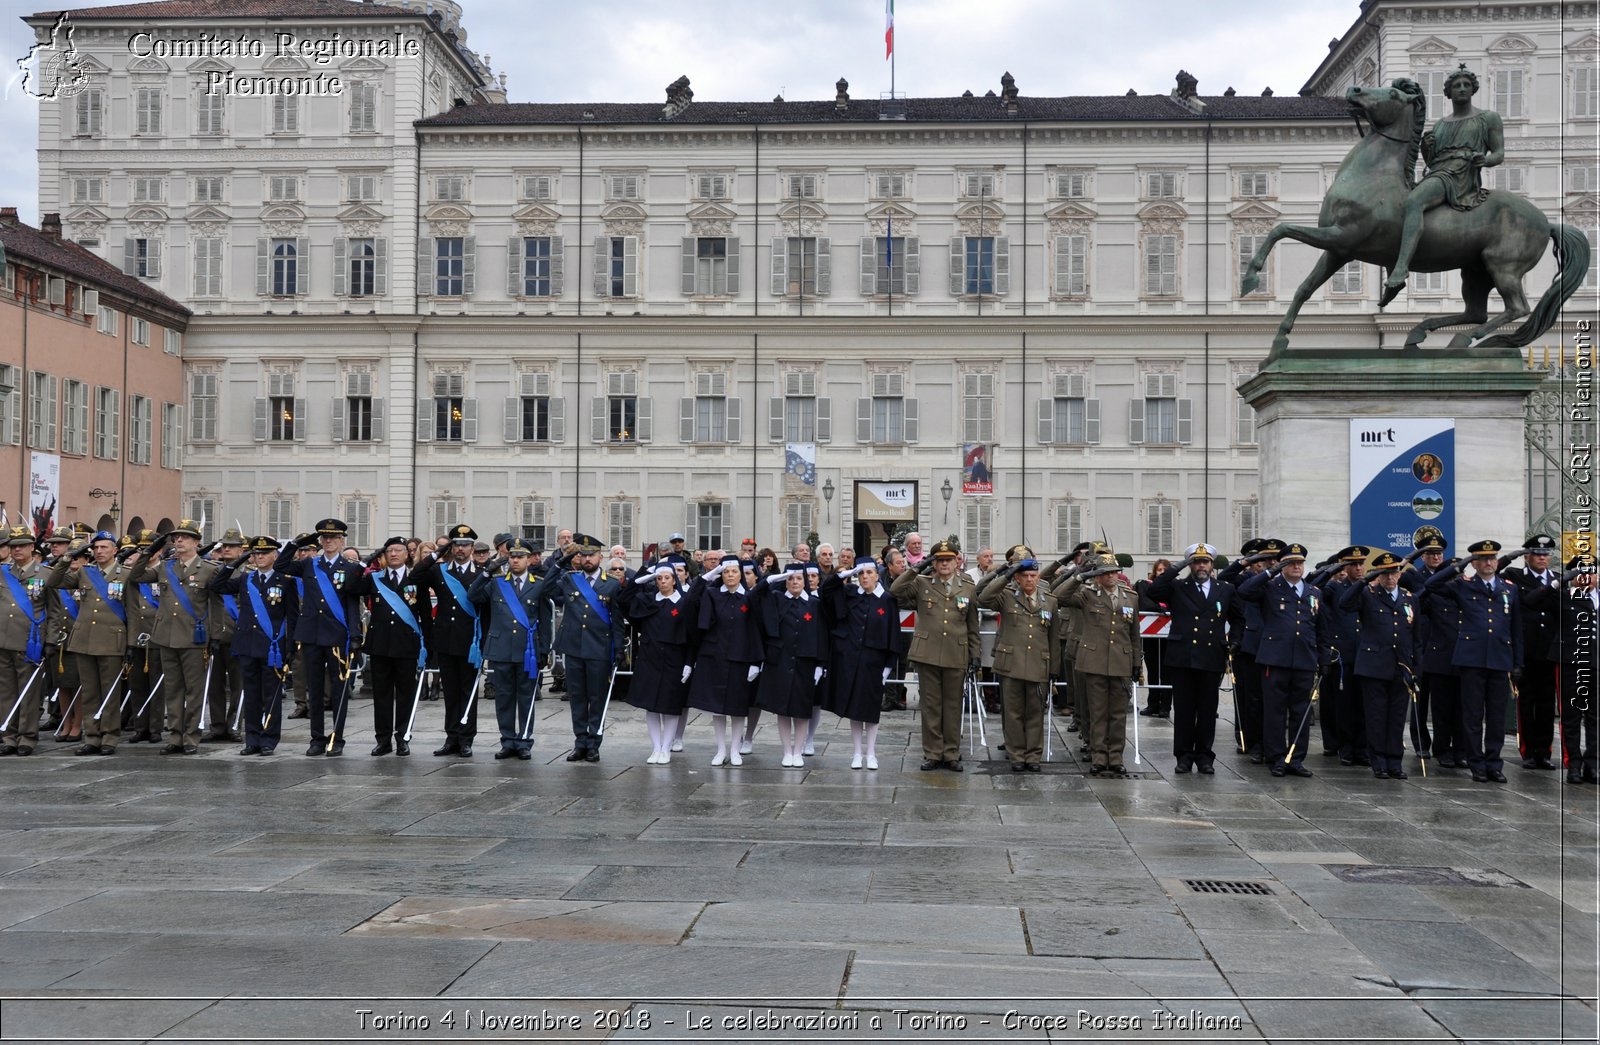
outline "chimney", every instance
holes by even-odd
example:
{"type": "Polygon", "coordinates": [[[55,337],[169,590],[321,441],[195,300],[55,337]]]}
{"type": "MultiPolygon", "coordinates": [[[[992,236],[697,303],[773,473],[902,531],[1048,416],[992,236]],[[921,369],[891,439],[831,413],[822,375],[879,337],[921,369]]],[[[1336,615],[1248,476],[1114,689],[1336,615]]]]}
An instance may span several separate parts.
{"type": "Polygon", "coordinates": [[[61,222],[59,212],[46,212],[41,219],[40,231],[45,237],[57,240],[61,240],[61,222]]]}
{"type": "Polygon", "coordinates": [[[1274,93],[1272,88],[1269,86],[1263,90],[1261,96],[1264,97],[1272,97],[1274,93]]]}
{"type": "Polygon", "coordinates": [[[692,101],[693,95],[688,76],[683,75],[666,87],[667,102],[663,110],[663,118],[670,119],[686,110],[692,101]]]}
{"type": "Polygon", "coordinates": [[[1018,114],[1018,90],[1016,86],[1014,77],[1008,71],[1001,77],[1002,91],[1002,96],[1007,114],[1013,116],[1018,114]]]}
{"type": "Polygon", "coordinates": [[[5,207],[0,207],[0,226],[11,227],[15,227],[19,226],[18,209],[14,206],[9,206],[5,207]]]}
{"type": "Polygon", "coordinates": [[[1186,71],[1180,69],[1176,76],[1176,85],[1171,95],[1172,99],[1195,113],[1204,112],[1205,104],[1198,96],[1198,79],[1186,71]]]}
{"type": "Polygon", "coordinates": [[[848,82],[845,78],[841,77],[836,83],[836,90],[835,107],[836,111],[842,112],[847,110],[849,105],[848,82]]]}

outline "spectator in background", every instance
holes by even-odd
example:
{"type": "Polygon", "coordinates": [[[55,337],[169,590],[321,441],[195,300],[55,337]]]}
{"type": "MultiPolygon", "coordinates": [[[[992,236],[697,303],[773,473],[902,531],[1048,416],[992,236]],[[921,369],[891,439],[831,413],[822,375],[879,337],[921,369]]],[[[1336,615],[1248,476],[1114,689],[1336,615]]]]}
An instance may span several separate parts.
{"type": "MultiPolygon", "coordinates": [[[[1141,642],[1148,686],[1146,706],[1138,711],[1140,716],[1167,718],[1171,707],[1171,690],[1157,688],[1164,684],[1161,664],[1165,639],[1142,636],[1141,642]]],[[[1170,560],[1162,558],[1156,560],[1146,578],[1133,584],[1133,588],[1138,597],[1138,608],[1140,612],[1165,612],[1165,605],[1149,596],[1149,589],[1154,579],[1170,567],[1170,560]]]]}
{"type": "Polygon", "coordinates": [[[914,569],[920,566],[925,558],[923,536],[914,531],[907,534],[905,538],[904,551],[907,565],[914,569]]]}

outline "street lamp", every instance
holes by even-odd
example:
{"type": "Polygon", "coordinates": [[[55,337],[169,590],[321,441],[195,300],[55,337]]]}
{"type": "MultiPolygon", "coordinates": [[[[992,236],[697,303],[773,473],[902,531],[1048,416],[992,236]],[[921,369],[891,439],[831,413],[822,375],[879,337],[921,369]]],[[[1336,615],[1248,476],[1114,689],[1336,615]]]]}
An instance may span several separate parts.
{"type": "Polygon", "coordinates": [[[108,513],[115,520],[120,519],[120,511],[117,491],[104,489],[97,487],[88,491],[87,495],[92,499],[101,499],[109,496],[113,500],[108,513]]]}
{"type": "Polygon", "coordinates": [[[945,506],[944,521],[948,525],[948,518],[949,506],[955,490],[947,476],[943,481],[940,491],[945,506]]]}
{"type": "Polygon", "coordinates": [[[825,480],[822,490],[825,502],[826,521],[831,523],[831,503],[836,489],[831,477],[825,480]]]}

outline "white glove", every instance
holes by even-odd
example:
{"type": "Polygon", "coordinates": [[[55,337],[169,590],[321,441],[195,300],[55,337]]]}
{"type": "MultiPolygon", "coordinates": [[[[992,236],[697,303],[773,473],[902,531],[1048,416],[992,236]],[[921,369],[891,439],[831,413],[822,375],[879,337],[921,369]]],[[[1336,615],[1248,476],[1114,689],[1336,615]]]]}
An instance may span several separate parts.
{"type": "Polygon", "coordinates": [[[891,670],[889,667],[885,667],[882,671],[882,682],[886,684],[891,674],[891,670]]]}
{"type": "Polygon", "coordinates": [[[814,669],[814,684],[820,683],[821,680],[824,674],[824,669],[820,666],[814,669]]]}
{"type": "Polygon", "coordinates": [[[636,585],[643,586],[654,585],[656,576],[653,570],[648,571],[643,571],[636,577],[634,582],[636,585]]]}
{"type": "Polygon", "coordinates": [[[767,575],[766,582],[770,584],[774,584],[785,583],[790,576],[792,575],[793,571],[786,571],[767,575]]]}
{"type": "Polygon", "coordinates": [[[687,682],[691,676],[692,670],[692,666],[688,665],[685,665],[682,671],[680,682],[687,682]]]}
{"type": "Polygon", "coordinates": [[[747,682],[751,682],[755,681],[761,670],[760,665],[753,665],[748,669],[747,682]]]}
{"type": "Polygon", "coordinates": [[[861,567],[859,566],[855,566],[847,570],[839,572],[838,575],[841,579],[847,579],[853,577],[860,571],[861,567]]]}

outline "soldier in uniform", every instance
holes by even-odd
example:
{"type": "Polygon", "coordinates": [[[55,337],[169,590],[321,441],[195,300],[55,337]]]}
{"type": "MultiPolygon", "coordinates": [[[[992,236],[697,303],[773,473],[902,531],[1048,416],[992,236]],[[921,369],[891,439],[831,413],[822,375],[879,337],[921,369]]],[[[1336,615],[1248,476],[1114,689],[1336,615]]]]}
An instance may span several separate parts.
{"type": "MultiPolygon", "coordinates": [[[[1264,720],[1263,676],[1257,661],[1262,632],[1261,603],[1241,598],[1234,602],[1237,614],[1230,626],[1235,696],[1239,721],[1237,725],[1242,737],[1242,751],[1253,764],[1261,764],[1264,758],[1262,743],[1264,720]]],[[[1283,550],[1282,542],[1268,537],[1245,542],[1241,549],[1241,557],[1229,564],[1218,576],[1240,590],[1247,579],[1271,571],[1283,550]]]]}
{"type": "MultiPolygon", "coordinates": [[[[309,712],[307,685],[307,672],[304,665],[304,651],[299,643],[295,641],[291,675],[292,679],[294,707],[289,718],[308,718],[309,712]]],[[[316,557],[317,549],[312,534],[303,532],[297,534],[293,543],[295,561],[304,561],[316,557]]],[[[325,686],[325,690],[337,691],[337,664],[333,664],[328,671],[329,679],[325,686]]],[[[300,602],[304,602],[304,581],[299,577],[290,577],[300,602]]]]}
{"type": "Polygon", "coordinates": [[[1516,701],[1519,751],[1524,769],[1554,770],[1556,766],[1551,759],[1557,707],[1556,686],[1560,663],[1554,656],[1559,625],[1556,601],[1547,599],[1531,600],[1534,593],[1555,587],[1560,579],[1550,564],[1558,545],[1551,536],[1542,533],[1529,536],[1521,550],[1525,557],[1523,567],[1508,566],[1513,557],[1502,557],[1500,576],[1517,587],[1522,607],[1523,644],[1525,661],[1516,701]]]}
{"type": "Polygon", "coordinates": [[[126,579],[132,572],[117,561],[117,540],[113,534],[103,531],[94,534],[85,550],[60,558],[50,571],[46,586],[56,589],[76,589],[79,614],[68,640],[68,651],[77,661],[77,671],[81,686],[80,706],[86,709],[82,720],[83,742],[73,753],[79,755],[113,755],[121,738],[121,705],[116,695],[117,679],[126,672],[127,626],[128,617],[126,579]],[[94,562],[85,565],[91,555],[94,562]]]}
{"type": "Polygon", "coordinates": [[[1099,553],[1086,568],[1076,572],[1058,589],[1062,600],[1080,611],[1082,621],[1077,644],[1078,671],[1084,686],[1089,725],[1090,773],[1125,774],[1123,759],[1127,718],[1132,698],[1131,687],[1143,678],[1139,637],[1137,596],[1131,588],[1119,582],[1120,566],[1112,553],[1099,553]]]}
{"type": "Polygon", "coordinates": [[[1405,562],[1388,551],[1378,552],[1360,584],[1346,586],[1339,596],[1343,609],[1357,615],[1359,640],[1352,672],[1360,681],[1368,735],[1367,748],[1374,777],[1381,779],[1407,779],[1402,765],[1404,725],[1416,677],[1415,607],[1412,595],[1398,584],[1405,562]]]}
{"type": "Polygon", "coordinates": [[[1235,588],[1212,576],[1216,549],[1202,542],[1189,546],[1185,559],[1157,576],[1147,590],[1150,597],[1165,604],[1172,621],[1162,668],[1171,686],[1176,772],[1182,774],[1195,767],[1202,774],[1214,775],[1214,745],[1220,683],[1227,666],[1228,644],[1226,625],[1234,609],[1235,588]],[[1180,574],[1187,567],[1190,576],[1180,581],[1180,574]]]}
{"type": "Polygon", "coordinates": [[[1062,702],[1063,709],[1070,710],[1071,720],[1067,726],[1068,731],[1079,733],[1083,748],[1087,750],[1089,731],[1089,720],[1084,689],[1076,666],[1077,644],[1082,625],[1081,610],[1063,601],[1061,589],[1070,576],[1095,556],[1094,542],[1081,542],[1067,555],[1044,567],[1040,578],[1050,584],[1051,592],[1056,598],[1064,617],[1062,647],[1060,655],[1060,677],[1067,683],[1069,699],[1062,702]]]}
{"type": "Polygon", "coordinates": [[[318,521],[315,535],[306,535],[280,553],[273,569],[302,581],[301,606],[295,629],[295,639],[300,643],[306,670],[311,733],[307,756],[337,756],[343,753],[351,660],[354,655],[361,613],[355,592],[363,571],[361,563],[343,557],[348,527],[342,520],[330,518],[318,521]],[[302,559],[297,556],[294,548],[320,545],[322,554],[302,559]],[[334,717],[332,734],[326,734],[326,713],[331,700],[334,717]],[[329,677],[335,667],[339,670],[339,688],[330,693],[329,677]]]}
{"type": "Polygon", "coordinates": [[[1505,783],[1502,756],[1507,702],[1510,698],[1513,674],[1520,674],[1524,658],[1520,600],[1515,586],[1495,576],[1501,545],[1492,539],[1469,544],[1467,560],[1456,560],[1430,577],[1424,586],[1424,599],[1452,602],[1459,611],[1458,635],[1452,661],[1460,682],[1463,727],[1472,779],[1477,782],[1505,783]],[[1473,576],[1467,577],[1464,568],[1470,561],[1473,576]]]}
{"type": "Polygon", "coordinates": [[[1361,587],[1364,564],[1373,551],[1367,546],[1352,545],[1340,550],[1332,565],[1337,570],[1323,583],[1311,582],[1322,588],[1325,598],[1323,609],[1328,618],[1328,630],[1336,663],[1323,672],[1318,713],[1323,719],[1324,748],[1335,752],[1344,766],[1369,765],[1368,734],[1361,686],[1354,672],[1358,651],[1358,616],[1354,609],[1345,609],[1341,599],[1347,591],[1361,587]]]}
{"type": "Polygon", "coordinates": [[[420,589],[431,592],[436,601],[429,644],[438,662],[444,706],[445,742],[434,754],[441,757],[455,754],[464,758],[471,757],[476,731],[476,716],[467,714],[469,701],[482,660],[481,643],[484,622],[468,594],[480,571],[471,558],[477,535],[469,525],[457,524],[445,536],[449,553],[439,558],[429,558],[417,567],[416,582],[420,589]]]}
{"type": "MultiPolygon", "coordinates": [[[[202,743],[239,742],[242,738],[232,725],[240,714],[243,687],[240,661],[231,653],[240,610],[235,594],[220,595],[221,611],[215,618],[210,637],[210,684],[207,698],[209,726],[201,739],[202,743]]],[[[221,567],[245,565],[244,547],[245,539],[241,531],[230,527],[223,534],[216,548],[214,561],[221,567]]]]}
{"type": "Polygon", "coordinates": [[[625,623],[621,607],[614,605],[622,585],[599,568],[603,548],[597,539],[582,533],[575,534],[562,557],[534,589],[537,600],[558,606],[562,612],[553,648],[564,656],[574,744],[567,761],[599,762],[601,716],[614,665],[623,645],[625,623]]]}
{"type": "MultiPolygon", "coordinates": [[[[495,759],[531,760],[533,700],[540,658],[546,644],[540,640],[537,625],[537,611],[544,584],[528,569],[534,553],[518,538],[508,546],[507,568],[502,576],[497,564],[475,576],[468,597],[489,623],[483,652],[495,677],[494,698],[501,740],[495,759]]],[[[573,708],[583,690],[580,684],[575,690],[573,708]]],[[[598,744],[596,740],[594,760],[598,761],[598,744]]],[[[592,557],[598,559],[598,545],[592,557]]],[[[595,711],[597,728],[599,707],[595,711]]]]}
{"type": "Polygon", "coordinates": [[[1263,699],[1262,754],[1274,777],[1289,775],[1309,778],[1313,773],[1302,764],[1309,739],[1309,711],[1316,673],[1330,664],[1332,647],[1319,589],[1306,583],[1304,575],[1307,552],[1303,545],[1292,543],[1283,548],[1264,548],[1255,555],[1271,555],[1282,567],[1277,571],[1263,570],[1243,581],[1238,588],[1238,598],[1258,607],[1261,624],[1259,646],[1254,661],[1259,665],[1263,699]],[[1287,754],[1290,744],[1295,749],[1292,758],[1287,754]]]}
{"type": "Polygon", "coordinates": [[[158,681],[163,685],[159,655],[150,641],[160,600],[160,581],[134,582],[132,575],[149,556],[155,535],[153,530],[143,529],[136,535],[130,534],[120,554],[127,569],[128,647],[126,655],[128,666],[128,725],[132,732],[128,743],[158,743],[164,735],[165,703],[153,691],[158,681]]]}
{"type": "Polygon", "coordinates": [[[1596,733],[1600,728],[1600,701],[1596,697],[1596,680],[1600,665],[1600,591],[1596,585],[1596,559],[1591,553],[1572,556],[1557,584],[1529,593],[1529,606],[1543,609],[1546,603],[1555,604],[1559,623],[1554,644],[1547,654],[1560,664],[1561,737],[1568,784],[1600,783],[1600,767],[1597,763],[1596,733]]]}
{"type": "Polygon", "coordinates": [[[1064,622],[1053,595],[1039,587],[1039,563],[1031,557],[1007,563],[978,593],[979,608],[993,610],[1001,616],[994,652],[994,670],[999,679],[1005,749],[1013,772],[1040,772],[1047,690],[1060,666],[1059,654],[1064,622]]]}
{"type": "MultiPolygon", "coordinates": [[[[68,655],[67,645],[80,608],[75,591],[59,589],[46,594],[47,618],[45,628],[45,669],[43,678],[46,694],[45,709],[48,719],[41,724],[41,730],[54,730],[56,743],[80,743],[82,718],[80,685],[75,658],[68,655]]],[[[46,573],[70,553],[76,535],[73,527],[63,525],[53,530],[45,540],[43,565],[46,573]]]]}
{"type": "Polygon", "coordinates": [[[193,754],[198,752],[209,638],[208,626],[217,607],[209,586],[219,567],[199,556],[200,529],[193,520],[183,519],[171,530],[155,539],[145,560],[134,571],[131,582],[161,582],[162,588],[151,635],[159,656],[164,683],[166,744],[164,754],[193,754]],[[163,561],[159,553],[169,541],[175,549],[172,559],[163,561]]]}
{"type": "Polygon", "coordinates": [[[1424,592],[1426,581],[1443,568],[1448,541],[1436,527],[1424,527],[1413,541],[1422,564],[1401,574],[1401,585],[1416,597],[1418,621],[1417,645],[1421,682],[1418,688],[1418,718],[1431,713],[1433,729],[1426,748],[1420,728],[1413,724],[1413,742],[1419,752],[1431,751],[1439,768],[1468,768],[1466,742],[1463,731],[1459,681],[1452,660],[1458,638],[1459,610],[1454,601],[1426,598],[1424,592]]]}
{"type": "Polygon", "coordinates": [[[383,544],[381,566],[370,570],[356,582],[355,594],[370,597],[370,618],[363,641],[373,686],[375,744],[369,755],[380,756],[394,751],[398,756],[410,755],[409,743],[404,735],[412,717],[418,672],[425,667],[431,616],[428,612],[427,589],[421,586],[409,565],[405,539],[396,535],[383,544]]]}
{"type": "Polygon", "coordinates": [[[42,668],[45,654],[44,636],[47,614],[45,605],[44,570],[35,553],[35,537],[25,525],[11,528],[6,543],[11,560],[0,567],[0,662],[0,712],[8,716],[0,740],[0,756],[31,755],[37,745],[45,685],[42,668]]]}
{"type": "Polygon", "coordinates": [[[237,598],[240,612],[230,653],[238,659],[243,680],[243,704],[244,744],[240,756],[272,755],[281,738],[282,699],[287,666],[293,651],[292,635],[299,602],[295,581],[274,569],[280,548],[270,536],[257,536],[248,545],[249,568],[241,570],[242,557],[224,563],[212,583],[214,591],[237,598]]]}
{"type": "Polygon", "coordinates": [[[916,610],[916,624],[907,657],[918,676],[924,758],[919,769],[929,771],[942,768],[961,773],[961,713],[965,672],[977,670],[981,649],[976,589],[970,578],[957,572],[958,551],[947,541],[939,541],[919,568],[903,571],[890,585],[890,593],[902,608],[916,610]]]}

